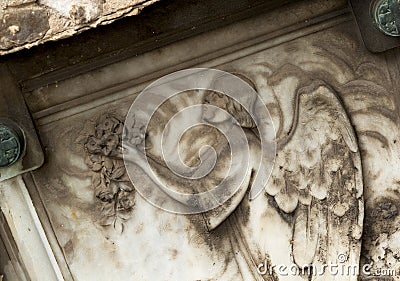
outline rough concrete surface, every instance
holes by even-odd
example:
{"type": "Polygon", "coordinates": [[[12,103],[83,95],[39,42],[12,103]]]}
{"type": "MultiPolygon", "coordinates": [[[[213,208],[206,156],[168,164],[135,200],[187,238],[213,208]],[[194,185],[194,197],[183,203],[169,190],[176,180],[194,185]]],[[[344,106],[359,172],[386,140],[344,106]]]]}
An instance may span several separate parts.
{"type": "Polygon", "coordinates": [[[0,0],[0,55],[11,53],[24,48],[29,48],[47,41],[60,39],[68,37],[94,27],[110,23],[119,18],[138,14],[143,8],[160,0],[135,0],[131,1],[127,0],[0,0]]]}

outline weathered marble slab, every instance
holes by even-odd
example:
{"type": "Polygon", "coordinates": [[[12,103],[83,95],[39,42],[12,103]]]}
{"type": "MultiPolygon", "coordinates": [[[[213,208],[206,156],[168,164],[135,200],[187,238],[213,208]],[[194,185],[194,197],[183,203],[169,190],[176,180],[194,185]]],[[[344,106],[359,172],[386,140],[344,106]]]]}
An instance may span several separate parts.
{"type": "MultiPolygon", "coordinates": [[[[398,169],[399,165],[399,110],[397,51],[379,55],[368,53],[357,38],[355,26],[348,14],[335,13],[330,16],[316,20],[314,25],[292,28],[275,38],[265,38],[241,50],[228,51],[210,60],[200,58],[185,66],[209,66],[246,76],[262,97],[272,116],[279,141],[291,136],[278,147],[276,166],[265,193],[250,202],[245,198],[239,206],[227,206],[233,215],[212,225],[205,218],[218,218],[218,213],[179,215],[166,212],[150,204],[134,190],[127,180],[121,158],[117,158],[120,141],[121,127],[130,105],[148,81],[137,79],[135,66],[150,69],[156,58],[149,56],[126,62],[132,71],[119,73],[116,65],[48,88],[38,89],[27,99],[36,119],[47,156],[46,165],[33,173],[34,182],[50,221],[47,231],[54,232],[62,254],[57,260],[66,262],[74,280],[308,280],[306,276],[285,276],[276,272],[262,275],[257,272],[257,266],[267,260],[268,264],[317,263],[333,262],[342,254],[344,264],[372,264],[371,273],[381,268],[400,270],[398,169]],[[66,101],[61,100],[82,90],[85,81],[109,86],[97,92],[79,95],[66,101]],[[125,81],[113,88],[113,78],[125,81]],[[65,93],[57,104],[55,93],[65,93]],[[317,162],[319,168],[315,176],[311,173],[317,162]],[[302,194],[302,185],[311,194],[302,194]],[[363,204],[365,200],[365,219],[363,223],[363,204]],[[304,220],[307,209],[312,216],[304,220]],[[312,256],[308,255],[310,249],[317,249],[312,256]],[[109,82],[103,82],[102,74],[107,76],[109,82]],[[288,190],[279,193],[284,185],[288,190]]],[[[204,101],[204,95],[200,94],[170,103],[171,113],[186,104],[204,101]]],[[[168,62],[168,53],[182,51],[183,44],[156,51],[168,62]]],[[[187,53],[179,52],[180,57],[190,56],[190,44],[205,44],[198,37],[183,43],[187,53]]],[[[312,280],[358,280],[352,276],[324,276],[312,277],[312,280]]],[[[188,158],[198,149],[187,149],[188,158]]],[[[212,131],[206,136],[215,143],[212,131]]],[[[194,132],[189,139],[202,134],[194,132]]],[[[367,281],[371,276],[361,276],[367,281]]]]}

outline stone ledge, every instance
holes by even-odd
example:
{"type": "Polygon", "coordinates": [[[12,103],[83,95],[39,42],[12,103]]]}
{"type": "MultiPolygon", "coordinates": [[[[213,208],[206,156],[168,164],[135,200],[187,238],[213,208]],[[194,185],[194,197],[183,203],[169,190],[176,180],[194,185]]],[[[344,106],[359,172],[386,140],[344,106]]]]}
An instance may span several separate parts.
{"type": "Polygon", "coordinates": [[[136,15],[145,7],[160,0],[137,0],[133,1],[123,0],[40,0],[36,1],[32,0],[7,0],[0,4],[0,55],[4,55],[10,53],[37,45],[47,41],[53,41],[68,37],[99,25],[109,24],[119,18],[136,15]]]}

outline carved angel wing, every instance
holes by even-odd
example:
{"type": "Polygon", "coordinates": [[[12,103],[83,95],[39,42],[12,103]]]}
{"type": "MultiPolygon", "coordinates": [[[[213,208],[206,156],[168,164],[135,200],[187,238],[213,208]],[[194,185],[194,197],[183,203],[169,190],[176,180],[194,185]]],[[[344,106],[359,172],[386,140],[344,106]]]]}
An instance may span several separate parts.
{"type": "MultiPolygon", "coordinates": [[[[286,139],[280,140],[281,144],[277,156],[273,173],[266,190],[267,194],[273,196],[280,211],[293,215],[292,257],[295,263],[301,267],[305,265],[313,265],[317,266],[328,263],[358,266],[363,216],[363,190],[361,162],[355,135],[349,119],[346,114],[340,101],[334,92],[322,83],[318,82],[299,90],[296,99],[295,113],[292,128],[286,139]]],[[[348,275],[340,277],[336,276],[331,280],[351,280],[348,275]]]]}

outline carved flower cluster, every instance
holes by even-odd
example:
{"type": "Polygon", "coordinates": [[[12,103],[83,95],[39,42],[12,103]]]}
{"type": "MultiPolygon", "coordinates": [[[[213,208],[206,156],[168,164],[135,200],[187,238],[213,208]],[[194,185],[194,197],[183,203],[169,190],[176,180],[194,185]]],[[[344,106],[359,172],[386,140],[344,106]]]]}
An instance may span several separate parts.
{"type": "Polygon", "coordinates": [[[114,117],[110,116],[104,116],[95,127],[94,134],[88,136],[84,146],[87,154],[85,162],[93,173],[92,178],[92,186],[95,191],[95,195],[101,202],[101,215],[100,224],[104,226],[112,225],[122,231],[123,229],[123,222],[130,218],[134,205],[134,195],[133,188],[127,176],[121,155],[121,140],[123,125],[121,121],[114,117]]]}
{"type": "Polygon", "coordinates": [[[88,138],[85,144],[85,147],[88,153],[93,154],[98,154],[106,156],[115,155],[120,152],[121,144],[121,139],[123,127],[123,123],[114,117],[110,116],[106,116],[101,121],[95,128],[95,134],[88,137],[88,138]]]}

